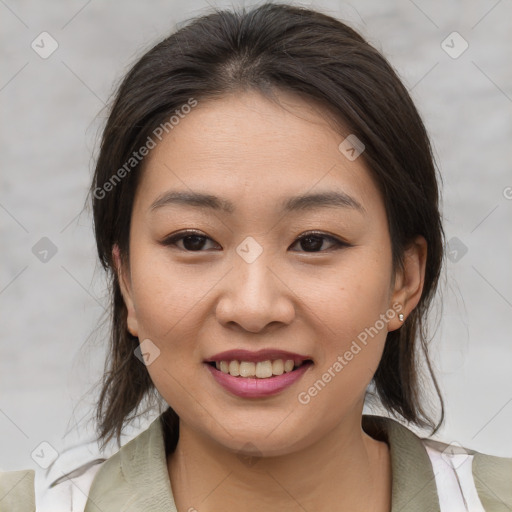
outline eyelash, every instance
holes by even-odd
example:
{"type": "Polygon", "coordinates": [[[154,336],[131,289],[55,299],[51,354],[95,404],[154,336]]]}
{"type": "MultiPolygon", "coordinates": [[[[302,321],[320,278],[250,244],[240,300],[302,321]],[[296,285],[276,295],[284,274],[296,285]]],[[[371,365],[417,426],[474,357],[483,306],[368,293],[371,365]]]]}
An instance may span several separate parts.
{"type": "MultiPolygon", "coordinates": [[[[327,240],[335,244],[330,249],[317,251],[302,251],[311,254],[328,252],[330,251],[339,249],[343,247],[351,247],[351,245],[335,237],[319,231],[311,231],[303,234],[293,242],[293,246],[302,240],[310,236],[327,240]]],[[[176,243],[190,236],[197,236],[209,240],[213,240],[200,232],[188,230],[174,234],[164,239],[161,244],[167,247],[175,246],[177,248],[185,252],[192,253],[206,252],[204,250],[192,251],[186,249],[182,249],[176,246],[176,243]]]]}

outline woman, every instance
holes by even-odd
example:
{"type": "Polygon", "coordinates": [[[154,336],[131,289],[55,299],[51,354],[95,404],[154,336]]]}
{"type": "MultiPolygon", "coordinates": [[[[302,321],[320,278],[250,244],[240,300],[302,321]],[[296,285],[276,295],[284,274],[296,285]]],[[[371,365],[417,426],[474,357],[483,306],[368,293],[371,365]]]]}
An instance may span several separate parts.
{"type": "Polygon", "coordinates": [[[112,335],[109,359],[97,411],[99,439],[104,445],[122,431],[144,401],[160,397],[167,407],[148,428],[111,457],[74,474],[52,488],[40,502],[45,511],[60,488],[73,493],[73,510],[98,511],[345,510],[357,511],[508,510],[512,507],[512,461],[422,438],[394,419],[362,413],[364,403],[376,397],[392,417],[435,433],[443,423],[443,402],[428,360],[426,322],[442,266],[443,239],[437,179],[428,136],[407,91],[384,58],[347,25],[315,11],[284,5],[265,4],[248,12],[220,12],[194,20],[146,53],[126,76],[117,93],[104,133],[91,191],[99,258],[112,279],[112,335]],[[420,389],[419,356],[423,354],[441,406],[438,421],[431,418],[420,389]]]}

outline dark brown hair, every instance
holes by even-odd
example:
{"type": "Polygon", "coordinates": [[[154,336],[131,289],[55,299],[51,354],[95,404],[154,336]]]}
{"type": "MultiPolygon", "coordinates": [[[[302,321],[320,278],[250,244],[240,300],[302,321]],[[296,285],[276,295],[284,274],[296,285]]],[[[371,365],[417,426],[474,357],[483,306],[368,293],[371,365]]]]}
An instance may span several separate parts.
{"type": "MultiPolygon", "coordinates": [[[[444,404],[429,360],[426,321],[442,268],[444,237],[440,213],[437,174],[430,144],[424,125],[406,89],[386,59],[351,28],[334,18],[306,8],[268,3],[251,10],[219,11],[194,19],[145,53],[125,76],[116,93],[104,131],[91,189],[95,234],[99,258],[109,277],[111,285],[111,333],[110,346],[96,412],[98,439],[105,444],[116,435],[119,444],[123,427],[136,416],[142,401],[156,391],[146,368],[134,354],[139,341],[127,331],[127,313],[112,258],[112,246],[118,243],[123,262],[129,263],[129,228],[134,196],[144,160],[120,176],[119,171],[139,148],[143,146],[156,128],[193,98],[199,102],[243,90],[256,90],[271,97],[271,89],[292,92],[321,105],[366,146],[362,156],[383,196],[389,225],[394,269],[402,268],[404,250],[417,234],[424,236],[428,245],[424,290],[419,303],[400,329],[388,333],[383,355],[372,382],[381,403],[389,413],[421,427],[439,428],[444,418],[444,404]],[[436,426],[424,405],[418,356],[424,355],[440,404],[440,419],[436,426]]],[[[178,417],[170,407],[165,414],[172,446],[178,438],[178,417]]]]}

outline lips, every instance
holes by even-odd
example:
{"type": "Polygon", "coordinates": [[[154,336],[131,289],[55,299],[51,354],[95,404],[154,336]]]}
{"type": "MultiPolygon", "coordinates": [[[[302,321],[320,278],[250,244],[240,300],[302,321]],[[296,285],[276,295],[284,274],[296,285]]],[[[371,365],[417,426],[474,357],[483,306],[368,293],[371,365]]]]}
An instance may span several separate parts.
{"type": "Polygon", "coordinates": [[[259,351],[231,350],[216,354],[203,362],[217,383],[231,393],[244,398],[257,398],[276,394],[288,387],[301,378],[304,373],[313,365],[312,357],[306,355],[273,349],[263,349],[259,351]]]}

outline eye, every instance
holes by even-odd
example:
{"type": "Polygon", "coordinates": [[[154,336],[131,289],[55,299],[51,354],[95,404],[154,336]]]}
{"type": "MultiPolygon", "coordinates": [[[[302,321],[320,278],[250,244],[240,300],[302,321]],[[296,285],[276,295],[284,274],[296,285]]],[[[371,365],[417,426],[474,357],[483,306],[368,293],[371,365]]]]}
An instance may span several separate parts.
{"type": "Polygon", "coordinates": [[[206,240],[212,240],[207,236],[195,231],[185,231],[172,235],[161,242],[165,246],[175,246],[183,250],[190,252],[202,252],[201,249],[204,248],[206,240]],[[183,241],[183,247],[179,247],[176,243],[183,241]]]}
{"type": "MultiPolygon", "coordinates": [[[[163,246],[174,246],[188,252],[205,252],[203,250],[208,241],[214,242],[213,240],[200,232],[190,230],[172,235],[161,242],[163,246]],[[177,245],[182,241],[182,246],[177,245]]],[[[349,247],[349,244],[330,235],[320,232],[308,232],[297,239],[292,246],[299,243],[304,252],[325,252],[325,249],[320,250],[326,240],[331,243],[331,248],[349,247]]]]}
{"type": "Polygon", "coordinates": [[[319,250],[323,245],[326,240],[332,243],[332,248],[336,249],[342,247],[349,247],[349,244],[338,239],[330,235],[320,232],[310,232],[305,234],[298,238],[294,244],[300,243],[302,249],[306,252],[327,252],[324,250],[319,250]]]}

